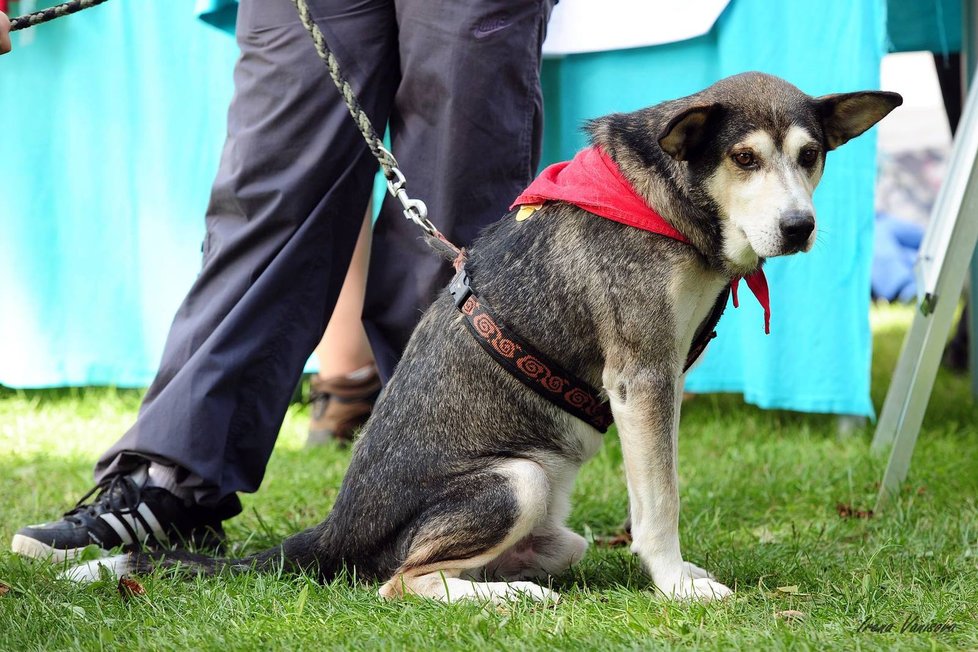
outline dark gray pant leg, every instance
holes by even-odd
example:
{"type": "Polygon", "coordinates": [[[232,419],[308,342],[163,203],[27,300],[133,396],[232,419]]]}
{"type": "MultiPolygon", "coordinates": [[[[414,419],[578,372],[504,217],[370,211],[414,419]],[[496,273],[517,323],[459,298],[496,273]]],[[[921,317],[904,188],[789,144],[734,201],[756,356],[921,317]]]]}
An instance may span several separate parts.
{"type": "MultiPolygon", "coordinates": [[[[455,244],[466,247],[482,228],[499,219],[533,177],[539,162],[542,132],[542,99],[540,85],[540,52],[552,0],[396,0],[400,33],[400,53],[403,75],[390,121],[393,152],[407,178],[409,195],[426,201],[431,221],[455,244]]],[[[388,380],[420,315],[450,278],[451,268],[422,242],[418,228],[403,217],[400,204],[388,196],[375,227],[363,321],[383,378],[388,380]]]]}
{"type": "MultiPolygon", "coordinates": [[[[148,458],[172,461],[190,473],[185,482],[203,503],[211,503],[234,492],[257,490],[302,367],[321,337],[346,274],[376,166],[289,0],[242,0],[237,35],[242,55],[235,68],[235,94],[228,114],[228,134],[207,213],[203,268],[172,323],[158,374],[146,396],[135,424],[98,462],[95,480],[129,469],[148,458]]],[[[346,0],[310,0],[311,9],[375,125],[385,124],[398,76],[394,15],[390,0],[373,0],[354,4],[346,0]]]]}

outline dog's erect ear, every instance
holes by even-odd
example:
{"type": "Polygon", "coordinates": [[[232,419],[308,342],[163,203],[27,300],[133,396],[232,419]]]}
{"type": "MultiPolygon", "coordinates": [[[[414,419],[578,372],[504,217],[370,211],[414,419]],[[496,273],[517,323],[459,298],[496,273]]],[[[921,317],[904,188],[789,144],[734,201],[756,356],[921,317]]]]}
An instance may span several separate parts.
{"type": "Polygon", "coordinates": [[[827,95],[814,99],[821,115],[828,149],[832,150],[865,132],[903,102],[902,96],[896,93],[880,91],[866,91],[850,93],[827,95]]]}
{"type": "Polygon", "coordinates": [[[663,130],[658,139],[658,143],[667,154],[677,161],[687,160],[690,154],[703,142],[709,131],[709,123],[719,111],[719,104],[695,106],[685,109],[673,117],[663,130]]]}

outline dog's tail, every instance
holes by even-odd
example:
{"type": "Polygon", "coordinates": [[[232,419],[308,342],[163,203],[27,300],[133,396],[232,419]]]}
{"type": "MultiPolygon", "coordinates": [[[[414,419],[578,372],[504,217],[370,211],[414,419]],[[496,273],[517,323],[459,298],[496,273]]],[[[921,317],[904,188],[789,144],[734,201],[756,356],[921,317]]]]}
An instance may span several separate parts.
{"type": "Polygon", "coordinates": [[[278,546],[241,559],[218,558],[185,551],[165,551],[135,552],[95,560],[67,569],[62,576],[78,582],[93,582],[106,575],[120,577],[131,575],[147,575],[158,569],[171,569],[191,575],[215,575],[225,572],[272,571],[282,570],[291,573],[311,572],[326,580],[330,579],[338,573],[338,563],[327,553],[328,547],[323,545],[325,523],[287,538],[278,546]]]}

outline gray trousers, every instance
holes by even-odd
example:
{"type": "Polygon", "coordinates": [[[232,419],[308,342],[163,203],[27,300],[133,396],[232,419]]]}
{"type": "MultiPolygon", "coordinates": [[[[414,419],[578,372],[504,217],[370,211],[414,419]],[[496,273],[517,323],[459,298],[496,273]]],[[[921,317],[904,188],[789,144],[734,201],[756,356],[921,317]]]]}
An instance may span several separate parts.
{"type": "MultiPolygon", "coordinates": [[[[158,373],[147,393],[134,426],[96,463],[96,482],[154,459],[179,465],[182,483],[205,505],[258,489],[289,402],[306,360],[321,338],[345,277],[377,167],[289,0],[241,0],[236,30],[241,53],[234,72],[235,91],[228,114],[228,134],[207,212],[202,269],[172,322],[158,373]]],[[[468,245],[483,227],[499,218],[532,177],[539,162],[542,124],[539,53],[553,0],[308,0],[311,11],[378,132],[389,122],[393,151],[408,181],[408,193],[427,202],[432,221],[457,245],[468,245]]],[[[426,247],[417,228],[403,217],[399,203],[387,197],[374,231],[364,321],[382,375],[388,379],[420,315],[450,276],[450,267],[426,247]]]]}

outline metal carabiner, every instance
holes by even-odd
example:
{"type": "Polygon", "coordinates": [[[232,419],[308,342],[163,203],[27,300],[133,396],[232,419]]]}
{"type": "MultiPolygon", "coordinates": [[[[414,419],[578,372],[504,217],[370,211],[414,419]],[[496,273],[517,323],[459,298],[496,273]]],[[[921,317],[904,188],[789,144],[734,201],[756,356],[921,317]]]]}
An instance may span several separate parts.
{"type": "Polygon", "coordinates": [[[434,235],[438,231],[427,218],[427,206],[422,200],[410,198],[406,191],[406,180],[403,174],[397,167],[392,167],[391,172],[395,178],[387,180],[388,191],[393,196],[398,199],[402,206],[405,218],[411,220],[420,227],[429,235],[434,235]]]}

